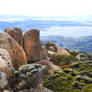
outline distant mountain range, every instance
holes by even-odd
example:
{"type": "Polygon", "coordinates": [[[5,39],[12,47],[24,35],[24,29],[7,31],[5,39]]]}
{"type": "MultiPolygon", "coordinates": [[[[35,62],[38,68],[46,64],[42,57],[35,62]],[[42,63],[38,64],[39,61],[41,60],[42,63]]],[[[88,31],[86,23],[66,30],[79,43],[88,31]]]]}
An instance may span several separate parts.
{"type": "Polygon", "coordinates": [[[41,39],[43,42],[44,43],[48,42],[48,41],[56,43],[57,45],[61,47],[70,49],[71,50],[78,50],[88,52],[92,52],[92,16],[68,16],[70,17],[66,16],[61,16],[55,17],[57,16],[47,17],[38,17],[22,16],[16,16],[4,15],[0,15],[0,30],[2,31],[6,28],[16,27],[20,27],[23,31],[23,32],[27,32],[25,31],[32,28],[37,28],[41,30],[40,33],[41,31],[41,39]],[[88,36],[89,35],[91,36],[88,36]]]}
{"type": "Polygon", "coordinates": [[[61,47],[66,48],[70,50],[81,51],[85,52],[92,53],[92,35],[88,36],[76,38],[70,37],[54,36],[51,36],[41,37],[42,42],[45,44],[47,42],[52,42],[61,47]]]}

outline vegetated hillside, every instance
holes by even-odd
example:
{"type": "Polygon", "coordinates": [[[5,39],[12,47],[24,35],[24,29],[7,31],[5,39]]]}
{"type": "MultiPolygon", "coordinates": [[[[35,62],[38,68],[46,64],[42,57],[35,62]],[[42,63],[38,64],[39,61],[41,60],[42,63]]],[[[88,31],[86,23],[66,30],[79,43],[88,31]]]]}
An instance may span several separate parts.
{"type": "Polygon", "coordinates": [[[87,37],[82,37],[78,39],[77,43],[74,45],[74,49],[78,49],[77,48],[81,51],[92,53],[92,46],[91,48],[92,44],[92,36],[85,36],[87,37]]]}
{"type": "Polygon", "coordinates": [[[71,37],[56,36],[51,36],[53,35],[49,36],[41,37],[42,42],[44,43],[48,42],[52,42],[56,44],[56,45],[61,47],[65,48],[69,47],[68,48],[72,46],[76,43],[76,39],[75,39],[71,37]]]}
{"type": "Polygon", "coordinates": [[[62,69],[55,69],[55,71],[54,72],[49,74],[44,77],[44,81],[43,81],[45,88],[46,86],[49,90],[50,89],[55,92],[92,92],[92,54],[87,53],[83,52],[80,52],[70,51],[66,49],[64,50],[67,50],[70,54],[71,55],[65,54],[62,55],[62,52],[61,54],[55,53],[55,48],[57,48],[57,50],[58,50],[57,46],[54,45],[56,44],[49,42],[44,45],[49,48],[47,49],[50,50],[50,57],[49,57],[51,62],[57,66],[61,68],[62,69]],[[54,52],[53,50],[54,48],[54,52]],[[51,53],[52,52],[54,53],[51,53]]]}
{"type": "Polygon", "coordinates": [[[91,53],[92,51],[92,36],[91,35],[89,36],[81,37],[77,38],[69,37],[55,36],[51,36],[41,37],[41,39],[43,42],[44,43],[49,42],[53,42],[57,44],[59,46],[64,48],[68,48],[70,50],[74,50],[87,52],[91,53]]]}

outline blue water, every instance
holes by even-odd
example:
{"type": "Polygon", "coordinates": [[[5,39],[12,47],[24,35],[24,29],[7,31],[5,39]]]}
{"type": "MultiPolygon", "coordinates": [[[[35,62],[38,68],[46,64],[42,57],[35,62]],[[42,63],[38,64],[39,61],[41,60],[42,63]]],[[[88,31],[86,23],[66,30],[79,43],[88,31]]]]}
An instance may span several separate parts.
{"type": "Polygon", "coordinates": [[[57,26],[52,26],[54,27],[46,28],[40,31],[42,37],[43,36],[56,35],[68,37],[76,37],[85,36],[92,35],[92,27],[90,26],[76,26],[78,27],[75,26],[71,27],[73,26],[69,27],[65,27],[57,26]]]}

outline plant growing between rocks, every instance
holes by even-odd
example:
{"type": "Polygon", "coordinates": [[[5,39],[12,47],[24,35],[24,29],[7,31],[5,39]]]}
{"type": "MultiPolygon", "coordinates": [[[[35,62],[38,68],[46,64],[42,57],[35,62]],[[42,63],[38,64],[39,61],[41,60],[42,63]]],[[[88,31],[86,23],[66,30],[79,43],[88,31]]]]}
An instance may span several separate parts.
{"type": "Polygon", "coordinates": [[[22,82],[25,84],[21,86],[23,87],[19,87],[19,84],[17,87],[18,90],[20,90],[24,88],[30,89],[31,88],[36,88],[40,87],[41,84],[42,86],[42,82],[43,74],[46,69],[46,67],[39,64],[29,64],[21,66],[18,70],[14,72],[15,74],[16,80],[16,82],[19,77],[21,79],[21,83],[22,82]]]}

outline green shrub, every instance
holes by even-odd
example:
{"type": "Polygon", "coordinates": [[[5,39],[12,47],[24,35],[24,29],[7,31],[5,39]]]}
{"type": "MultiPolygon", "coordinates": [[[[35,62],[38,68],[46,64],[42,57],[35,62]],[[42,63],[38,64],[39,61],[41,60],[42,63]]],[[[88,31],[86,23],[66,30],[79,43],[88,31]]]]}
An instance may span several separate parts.
{"type": "Polygon", "coordinates": [[[76,51],[72,51],[71,50],[70,55],[75,56],[76,56],[80,53],[76,51]]]}
{"type": "Polygon", "coordinates": [[[73,78],[70,74],[66,74],[63,72],[61,72],[61,73],[49,75],[49,77],[45,77],[44,82],[44,86],[56,92],[71,92],[72,88],[71,90],[71,85],[69,84],[72,84],[72,78],[73,78]]]}
{"type": "Polygon", "coordinates": [[[70,52],[69,49],[65,48],[65,50],[68,50],[66,51],[70,52]]]}
{"type": "Polygon", "coordinates": [[[53,54],[51,55],[50,56],[50,62],[51,60],[54,64],[59,65],[63,62],[65,64],[70,64],[72,60],[73,61],[77,61],[77,58],[71,55],[59,55],[53,54]]]}
{"type": "Polygon", "coordinates": [[[86,84],[84,80],[77,81],[77,80],[75,79],[80,78],[79,72],[76,71],[71,69],[66,69],[66,70],[70,71],[66,73],[64,69],[62,72],[52,74],[45,76],[44,81],[43,79],[43,83],[44,87],[48,87],[46,88],[50,89],[55,92],[92,92],[92,83],[88,84],[86,84]],[[74,77],[72,74],[73,72],[75,75],[74,77]]]}
{"type": "Polygon", "coordinates": [[[61,73],[53,74],[49,75],[49,76],[44,78],[44,82],[43,82],[45,87],[46,87],[56,92],[74,92],[72,91],[73,89],[72,90],[73,85],[72,87],[73,80],[73,76],[70,74],[65,73],[63,72],[59,72],[61,73]]]}
{"type": "Polygon", "coordinates": [[[92,92],[92,84],[88,84],[90,85],[86,85],[82,88],[81,92],[92,92]]]}
{"type": "Polygon", "coordinates": [[[86,60],[84,63],[80,64],[79,68],[81,72],[82,71],[85,70],[89,72],[90,73],[92,73],[92,66],[90,66],[90,62],[89,64],[86,60]]]}
{"type": "Polygon", "coordinates": [[[51,55],[50,56],[50,62],[51,60],[54,64],[59,65],[59,63],[60,63],[62,59],[61,55],[57,55],[53,54],[51,55]]]}
{"type": "Polygon", "coordinates": [[[47,49],[52,46],[55,47],[56,45],[57,44],[50,42],[48,42],[44,45],[48,48],[47,49]]]}

